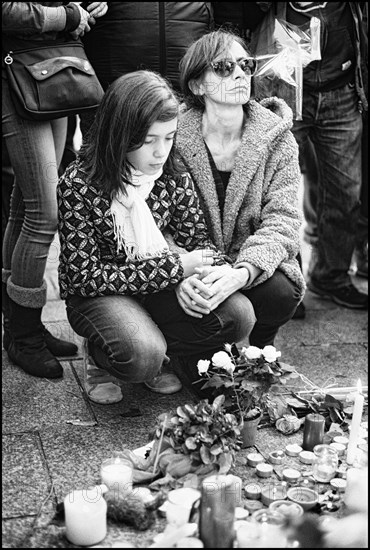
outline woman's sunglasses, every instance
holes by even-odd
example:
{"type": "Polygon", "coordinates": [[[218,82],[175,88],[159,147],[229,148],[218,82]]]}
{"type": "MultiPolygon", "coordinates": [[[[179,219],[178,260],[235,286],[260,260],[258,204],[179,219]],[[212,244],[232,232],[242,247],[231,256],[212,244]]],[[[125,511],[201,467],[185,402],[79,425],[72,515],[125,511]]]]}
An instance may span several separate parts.
{"type": "Polygon", "coordinates": [[[233,73],[237,64],[245,74],[249,76],[255,74],[257,64],[256,59],[252,58],[245,58],[238,61],[234,61],[225,59],[211,63],[211,67],[216,75],[221,78],[226,78],[233,74],[233,73]]]}

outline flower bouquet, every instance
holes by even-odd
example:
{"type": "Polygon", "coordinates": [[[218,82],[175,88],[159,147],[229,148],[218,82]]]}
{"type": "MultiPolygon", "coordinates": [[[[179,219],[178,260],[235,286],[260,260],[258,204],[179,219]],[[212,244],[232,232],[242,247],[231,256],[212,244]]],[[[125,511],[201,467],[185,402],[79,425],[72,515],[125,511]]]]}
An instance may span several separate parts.
{"type": "Polygon", "coordinates": [[[234,414],[237,418],[241,428],[246,420],[256,418],[266,411],[268,403],[269,392],[275,390],[275,385],[284,384],[289,378],[297,376],[295,368],[278,361],[282,353],[271,346],[266,346],[262,349],[254,346],[244,347],[239,351],[235,345],[225,344],[225,351],[220,351],[214,354],[211,361],[207,360],[199,360],[197,366],[201,381],[206,380],[201,389],[212,388],[214,395],[224,395],[225,399],[223,406],[227,412],[234,414]]]}
{"type": "Polygon", "coordinates": [[[158,417],[155,432],[155,443],[152,450],[159,447],[158,462],[159,468],[164,475],[180,478],[188,474],[207,475],[214,473],[226,474],[234,463],[235,453],[241,448],[240,432],[236,417],[223,408],[225,397],[221,395],[211,403],[206,400],[201,400],[197,405],[187,404],[177,407],[175,413],[164,413],[158,417]]]}

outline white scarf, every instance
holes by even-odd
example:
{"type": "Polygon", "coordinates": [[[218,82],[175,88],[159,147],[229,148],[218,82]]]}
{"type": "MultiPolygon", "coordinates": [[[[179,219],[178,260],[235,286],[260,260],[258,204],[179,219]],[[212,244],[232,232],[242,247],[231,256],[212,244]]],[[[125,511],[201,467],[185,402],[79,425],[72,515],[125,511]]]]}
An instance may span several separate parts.
{"type": "Polygon", "coordinates": [[[117,241],[117,254],[123,246],[123,248],[127,256],[130,260],[141,259],[145,259],[159,255],[169,250],[166,241],[157,226],[154,220],[151,212],[145,201],[153,187],[155,182],[162,174],[162,170],[151,176],[147,175],[135,170],[131,171],[131,179],[132,185],[126,185],[127,195],[119,191],[113,199],[110,208],[113,220],[114,234],[117,241]]]}

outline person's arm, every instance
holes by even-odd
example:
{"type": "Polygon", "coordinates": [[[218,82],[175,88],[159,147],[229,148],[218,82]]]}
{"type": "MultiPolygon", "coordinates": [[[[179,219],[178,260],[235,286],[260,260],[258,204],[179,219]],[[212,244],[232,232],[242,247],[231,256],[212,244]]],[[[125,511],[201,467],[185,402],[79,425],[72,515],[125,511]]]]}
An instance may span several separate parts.
{"type": "Polygon", "coordinates": [[[117,294],[132,295],[153,293],[161,290],[173,288],[183,279],[184,270],[178,254],[169,252],[157,257],[147,260],[130,261],[122,254],[119,261],[103,259],[99,245],[96,221],[93,217],[93,208],[86,194],[87,187],[81,184],[81,177],[72,169],[64,174],[58,186],[59,232],[61,248],[60,261],[60,274],[61,286],[67,289],[71,289],[75,294],[86,297],[117,294]]]}
{"type": "Polygon", "coordinates": [[[271,170],[266,169],[266,176],[269,180],[263,192],[261,219],[259,226],[253,235],[249,236],[243,244],[234,266],[250,264],[259,270],[259,274],[247,286],[254,286],[271,277],[275,271],[284,260],[295,258],[299,251],[299,230],[302,220],[302,216],[298,204],[298,191],[300,176],[298,157],[298,147],[291,131],[287,133],[281,140],[279,145],[275,147],[267,163],[267,167],[272,166],[271,170]]]}
{"type": "Polygon", "coordinates": [[[89,13],[79,6],[78,3],[70,2],[64,6],[50,7],[35,3],[29,2],[2,2],[2,30],[4,34],[10,35],[19,34],[26,35],[41,34],[49,32],[60,32],[62,31],[74,33],[76,39],[81,33],[90,31],[88,24],[89,13]]]}
{"type": "Polygon", "coordinates": [[[222,264],[226,262],[218,252],[210,237],[207,229],[203,212],[200,203],[198,195],[195,189],[193,181],[190,175],[187,173],[177,179],[176,181],[172,180],[169,182],[170,186],[171,202],[171,220],[169,224],[168,229],[176,245],[189,251],[197,249],[210,249],[215,251],[215,258],[217,263],[222,264]]]}

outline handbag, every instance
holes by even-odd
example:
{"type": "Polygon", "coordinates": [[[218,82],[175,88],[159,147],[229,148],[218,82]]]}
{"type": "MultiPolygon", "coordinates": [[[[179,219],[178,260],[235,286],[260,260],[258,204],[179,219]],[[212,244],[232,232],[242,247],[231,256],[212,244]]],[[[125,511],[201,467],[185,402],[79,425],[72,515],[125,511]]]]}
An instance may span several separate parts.
{"type": "Polygon", "coordinates": [[[6,72],[13,102],[18,115],[23,118],[36,121],[46,121],[84,112],[97,108],[104,94],[103,89],[92,66],[87,57],[82,42],[74,40],[61,42],[41,42],[37,47],[33,45],[29,48],[13,51],[2,48],[6,53],[4,60],[6,72]]]}

